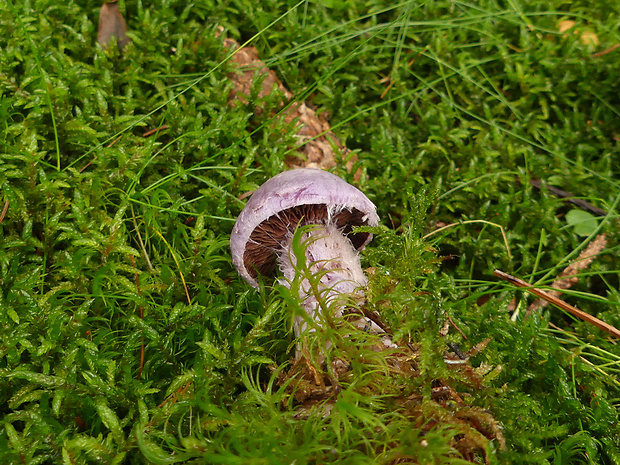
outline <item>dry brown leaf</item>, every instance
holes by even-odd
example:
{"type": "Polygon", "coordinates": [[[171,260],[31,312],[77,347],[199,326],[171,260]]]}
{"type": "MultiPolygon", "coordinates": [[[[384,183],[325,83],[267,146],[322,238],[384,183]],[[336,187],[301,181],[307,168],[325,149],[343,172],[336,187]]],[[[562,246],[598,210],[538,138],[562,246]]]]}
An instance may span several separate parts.
{"type": "MultiPolygon", "coordinates": [[[[296,121],[297,135],[300,140],[300,145],[297,150],[302,153],[303,157],[291,157],[286,160],[288,168],[304,168],[329,169],[338,165],[342,159],[348,171],[352,171],[357,158],[356,154],[350,155],[350,150],[346,148],[330,129],[328,122],[320,119],[314,110],[303,102],[293,102],[286,110],[284,114],[284,122],[296,121]],[[340,154],[337,158],[334,149],[340,154]]],[[[280,90],[288,101],[293,100],[293,95],[280,81],[273,70],[269,69],[260,59],[256,47],[242,47],[233,39],[228,38],[223,41],[226,48],[237,50],[230,61],[236,64],[238,69],[228,75],[234,85],[229,97],[231,105],[242,104],[247,104],[247,97],[250,93],[256,73],[264,76],[261,89],[258,96],[262,98],[271,93],[275,87],[280,90]]],[[[361,174],[359,170],[355,175],[355,180],[359,179],[361,174]]]]}
{"type": "Polygon", "coordinates": [[[586,31],[581,32],[580,37],[581,42],[585,45],[590,45],[595,46],[599,45],[599,41],[598,37],[594,32],[586,30],[586,31]]]}
{"type": "Polygon", "coordinates": [[[563,33],[567,31],[575,26],[576,22],[571,20],[564,20],[559,22],[558,22],[556,26],[559,32],[563,33]]]}
{"type": "MultiPolygon", "coordinates": [[[[578,35],[582,44],[595,46],[599,45],[599,40],[597,34],[592,31],[586,29],[586,30],[575,29],[572,33],[578,35]]],[[[556,25],[558,32],[562,34],[570,30],[576,26],[576,22],[572,20],[561,20],[556,25]]],[[[566,34],[562,37],[568,37],[568,34],[566,34]]]]}
{"type": "Polygon", "coordinates": [[[115,0],[104,3],[101,8],[99,18],[99,24],[97,40],[100,45],[106,50],[114,37],[121,52],[130,41],[126,34],[127,30],[126,23],[119,9],[118,2],[115,0]]]}
{"type": "Polygon", "coordinates": [[[3,209],[1,214],[0,212],[0,224],[3,221],[8,211],[9,207],[9,200],[6,200],[3,209]]]}

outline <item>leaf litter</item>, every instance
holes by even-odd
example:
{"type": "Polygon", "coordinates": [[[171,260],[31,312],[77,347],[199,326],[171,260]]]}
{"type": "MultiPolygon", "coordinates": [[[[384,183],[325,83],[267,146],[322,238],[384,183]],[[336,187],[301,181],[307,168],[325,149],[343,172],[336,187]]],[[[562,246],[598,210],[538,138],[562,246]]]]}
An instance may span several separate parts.
{"type": "MultiPolygon", "coordinates": [[[[249,96],[255,81],[259,76],[263,79],[258,97],[263,98],[268,95],[276,88],[282,93],[290,104],[282,109],[284,122],[289,123],[294,121],[300,143],[296,150],[301,153],[301,157],[287,157],[286,164],[289,169],[302,168],[311,168],[328,170],[342,164],[351,173],[355,164],[358,160],[357,155],[351,152],[332,131],[328,122],[320,117],[307,103],[295,100],[292,92],[286,88],[273,70],[269,69],[265,63],[259,58],[258,51],[254,46],[241,47],[237,41],[231,38],[225,38],[222,43],[226,49],[234,51],[231,60],[236,69],[228,75],[233,84],[233,88],[229,95],[231,105],[247,105],[249,96]]],[[[355,179],[359,181],[360,171],[355,173],[355,179]]],[[[219,28],[218,33],[223,34],[223,28],[219,28]]],[[[259,106],[256,111],[263,111],[259,106]]]]}

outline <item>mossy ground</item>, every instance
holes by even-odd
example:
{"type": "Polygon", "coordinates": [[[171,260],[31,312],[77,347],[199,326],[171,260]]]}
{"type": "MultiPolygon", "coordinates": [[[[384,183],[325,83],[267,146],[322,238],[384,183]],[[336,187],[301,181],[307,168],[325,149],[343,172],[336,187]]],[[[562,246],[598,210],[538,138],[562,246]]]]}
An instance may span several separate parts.
{"type": "MultiPolygon", "coordinates": [[[[413,458],[419,463],[458,463],[452,446],[459,431],[448,423],[416,424],[416,419],[441,418],[442,410],[430,399],[434,380],[443,379],[464,395],[468,406],[488,413],[501,424],[508,448],[502,452],[494,440],[483,445],[492,463],[620,463],[620,351],[617,340],[550,307],[530,318],[512,321],[506,307],[514,296],[521,309],[525,296],[491,275],[496,267],[541,285],[549,285],[564,266],[565,259],[601,227],[609,243],[565,299],[619,328],[620,311],[617,203],[620,195],[620,71],[618,22],[620,3],[611,1],[433,2],[329,1],[289,3],[271,1],[121,2],[132,40],[121,56],[115,48],[105,51],[95,43],[99,4],[76,0],[11,0],[0,4],[0,207],[9,206],[0,226],[0,454],[1,463],[395,463],[413,458]],[[239,197],[281,171],[297,143],[293,126],[284,124],[268,110],[254,115],[256,101],[232,107],[228,101],[230,68],[216,26],[242,43],[249,39],[290,90],[328,118],[336,134],[357,154],[363,175],[358,185],[376,204],[383,224],[364,254],[364,265],[374,270],[368,292],[368,307],[379,311],[397,339],[419,347],[416,377],[379,376],[386,365],[377,355],[353,364],[328,417],[316,412],[301,420],[272,367],[285,371],[292,352],[291,295],[281,288],[249,289],[232,267],[228,245],[230,230],[244,203],[239,197]],[[527,182],[535,177],[572,193],[609,212],[584,231],[565,219],[572,206],[527,182]],[[448,342],[467,350],[488,337],[492,340],[471,364],[493,368],[475,389],[443,363],[448,342]],[[394,401],[403,392],[417,393],[415,412],[394,401]],[[467,338],[452,328],[444,338],[437,335],[449,316],[467,338]],[[425,239],[439,224],[459,223],[425,239]],[[561,33],[560,22],[575,21],[573,28],[561,33]],[[166,125],[146,138],[144,132],[166,125]]],[[[276,112],[283,97],[276,92],[259,104],[276,112]]],[[[355,351],[355,338],[341,338],[344,351],[355,351]]],[[[353,175],[338,167],[334,172],[352,182],[353,175]]]]}

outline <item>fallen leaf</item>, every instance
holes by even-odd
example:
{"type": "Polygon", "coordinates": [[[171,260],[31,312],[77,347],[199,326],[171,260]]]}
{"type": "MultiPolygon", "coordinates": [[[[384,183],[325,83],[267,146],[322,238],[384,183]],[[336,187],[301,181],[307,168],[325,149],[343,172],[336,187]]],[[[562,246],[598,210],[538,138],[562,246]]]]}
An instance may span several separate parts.
{"type": "Polygon", "coordinates": [[[564,20],[557,23],[557,28],[560,33],[564,33],[576,25],[575,21],[569,20],[564,20]]]}
{"type": "MultiPolygon", "coordinates": [[[[303,102],[298,101],[292,103],[283,115],[284,121],[288,122],[295,121],[299,143],[298,152],[302,153],[301,157],[288,157],[285,161],[288,168],[303,168],[330,169],[341,163],[345,165],[348,171],[352,171],[357,158],[337,137],[331,130],[329,123],[316,114],[315,110],[303,102]]],[[[262,87],[258,94],[259,99],[270,94],[275,87],[280,90],[288,101],[292,101],[295,97],[283,84],[273,70],[269,69],[259,57],[257,48],[251,46],[241,47],[234,39],[226,38],[223,42],[227,49],[235,49],[236,53],[232,56],[231,61],[236,69],[228,75],[233,84],[229,97],[231,105],[247,104],[256,75],[263,75],[262,87]]],[[[354,180],[359,180],[362,171],[358,170],[354,176],[354,180]]],[[[261,113],[262,108],[257,107],[254,111],[261,113]]],[[[219,29],[218,35],[222,33],[224,29],[219,29]]]]}
{"type": "Polygon", "coordinates": [[[591,45],[595,46],[599,44],[599,40],[597,35],[594,32],[590,31],[585,31],[581,32],[580,37],[581,42],[585,45],[591,45]]]}
{"type": "MultiPolygon", "coordinates": [[[[579,36],[581,42],[585,45],[591,45],[595,46],[599,44],[599,40],[597,34],[589,30],[585,30],[575,29],[572,33],[579,36]]],[[[557,23],[556,26],[559,33],[564,33],[570,30],[576,26],[576,22],[572,20],[562,20],[557,23]]],[[[566,33],[563,37],[569,36],[566,33]]]]}

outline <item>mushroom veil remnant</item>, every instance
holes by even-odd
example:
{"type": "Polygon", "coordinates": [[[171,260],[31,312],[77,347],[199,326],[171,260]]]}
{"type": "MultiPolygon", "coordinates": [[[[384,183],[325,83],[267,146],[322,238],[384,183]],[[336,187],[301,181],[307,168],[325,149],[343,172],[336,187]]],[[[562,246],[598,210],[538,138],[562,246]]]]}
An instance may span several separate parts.
{"type": "MultiPolygon", "coordinates": [[[[372,238],[372,234],[365,232],[353,233],[354,226],[377,226],[379,221],[374,204],[359,190],[335,175],[325,171],[312,169],[296,169],[279,174],[266,182],[256,190],[239,216],[233,229],[230,241],[233,263],[241,276],[253,287],[258,287],[257,275],[272,275],[278,266],[282,274],[281,282],[288,287],[296,277],[296,257],[292,249],[293,235],[298,226],[313,225],[304,235],[306,266],[313,275],[319,275],[320,296],[338,316],[342,315],[344,301],[352,297],[360,303],[364,298],[364,289],[367,279],[362,269],[358,253],[372,238]]],[[[314,320],[320,320],[321,307],[308,279],[302,277],[299,292],[305,310],[314,320]]],[[[384,333],[376,324],[365,318],[360,318],[355,325],[375,333],[384,333]]],[[[303,318],[297,317],[294,326],[297,337],[307,328],[303,318]]]]}

